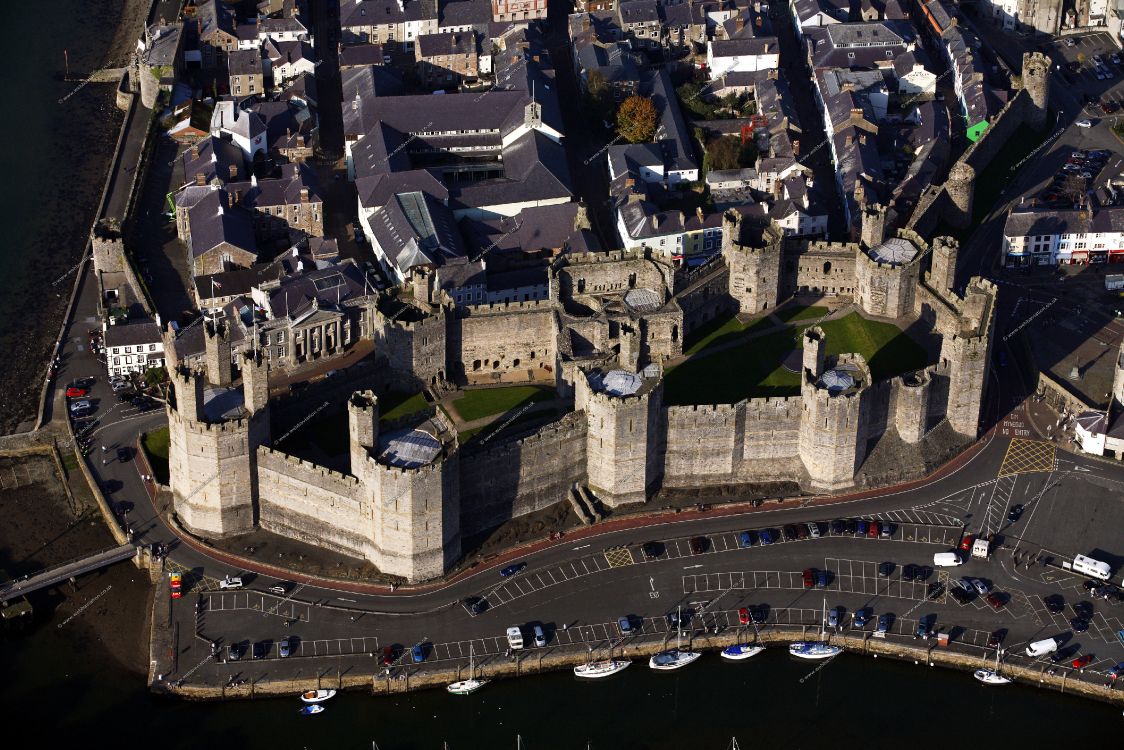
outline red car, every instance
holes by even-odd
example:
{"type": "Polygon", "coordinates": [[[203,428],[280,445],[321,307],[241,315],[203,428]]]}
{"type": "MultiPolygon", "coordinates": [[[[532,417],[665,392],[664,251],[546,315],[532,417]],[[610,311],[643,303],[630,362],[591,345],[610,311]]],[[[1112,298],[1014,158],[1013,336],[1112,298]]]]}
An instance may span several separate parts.
{"type": "Polygon", "coordinates": [[[805,569],[803,572],[803,588],[808,589],[813,587],[814,583],[814,573],[813,569],[805,569]]]}
{"type": "Polygon", "coordinates": [[[393,665],[396,659],[396,648],[392,645],[387,645],[382,650],[382,664],[385,666],[389,666],[393,665]]]}
{"type": "Polygon", "coordinates": [[[965,551],[971,551],[975,538],[975,536],[971,534],[964,536],[958,548],[965,551]]]}
{"type": "Polygon", "coordinates": [[[998,592],[993,592],[986,595],[986,601],[997,610],[1001,609],[1004,603],[1003,598],[998,592]]]}
{"type": "Polygon", "coordinates": [[[879,536],[881,527],[880,522],[876,520],[870,522],[868,530],[868,538],[876,538],[879,536]]]}
{"type": "Polygon", "coordinates": [[[747,608],[743,607],[740,608],[738,613],[739,619],[739,623],[742,625],[748,625],[751,621],[750,614],[747,608]]]}
{"type": "Polygon", "coordinates": [[[68,387],[66,393],[66,398],[81,398],[87,396],[89,392],[87,389],[76,387],[68,387]]]}
{"type": "Polygon", "coordinates": [[[1086,654],[1077,658],[1072,661],[1072,668],[1079,669],[1085,667],[1093,661],[1094,657],[1090,654],[1086,654]]]}

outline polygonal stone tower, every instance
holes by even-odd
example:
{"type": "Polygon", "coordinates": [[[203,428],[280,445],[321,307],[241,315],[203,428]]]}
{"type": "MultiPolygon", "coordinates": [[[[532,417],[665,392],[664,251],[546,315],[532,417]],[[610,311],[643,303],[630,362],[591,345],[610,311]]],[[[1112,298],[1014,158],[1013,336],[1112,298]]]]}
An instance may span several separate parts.
{"type": "MultiPolygon", "coordinates": [[[[801,392],[803,403],[799,433],[799,453],[813,489],[833,491],[853,485],[855,475],[865,457],[867,434],[863,406],[866,389],[871,383],[869,369],[861,355],[841,355],[816,378],[808,368],[802,372],[801,392]]],[[[804,337],[805,361],[819,357],[808,352],[824,345],[822,333],[818,338],[804,337]]]]}
{"type": "Polygon", "coordinates": [[[1024,123],[1035,130],[1040,130],[1045,127],[1048,115],[1049,103],[1050,73],[1050,58],[1040,52],[1029,52],[1023,54],[1022,67],[1022,85],[1028,96],[1028,103],[1024,112],[1024,123]]]}
{"type": "Polygon", "coordinates": [[[958,241],[950,237],[937,237],[932,241],[931,260],[931,266],[928,278],[929,286],[935,290],[944,293],[948,293],[954,291],[959,246],[958,241]]]}
{"type": "Polygon", "coordinates": [[[729,269],[729,293],[737,308],[737,312],[752,314],[772,308],[778,303],[780,276],[781,244],[783,239],[771,225],[764,230],[764,246],[754,247],[742,244],[742,215],[735,211],[727,211],[723,217],[722,253],[729,269]]]}
{"type": "Polygon", "coordinates": [[[962,162],[957,162],[951,169],[944,187],[949,199],[950,209],[947,219],[952,226],[959,228],[967,227],[971,224],[972,214],[975,173],[973,168],[962,162]]]}
{"type": "Polygon", "coordinates": [[[591,491],[608,507],[646,502],[650,490],[657,488],[662,478],[665,432],[662,404],[662,378],[649,378],[619,370],[604,372],[583,370],[576,373],[575,394],[575,408],[587,412],[587,482],[591,491]]]}
{"type": "Polygon", "coordinates": [[[901,376],[893,381],[893,393],[894,423],[900,439],[908,443],[918,443],[927,432],[928,413],[931,391],[932,378],[929,370],[921,370],[916,372],[901,376]]]}

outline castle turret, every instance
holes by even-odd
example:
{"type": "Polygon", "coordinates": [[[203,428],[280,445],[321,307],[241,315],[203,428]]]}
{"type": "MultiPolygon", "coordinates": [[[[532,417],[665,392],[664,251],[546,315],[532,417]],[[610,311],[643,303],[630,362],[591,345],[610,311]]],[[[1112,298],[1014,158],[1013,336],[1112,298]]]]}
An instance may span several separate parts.
{"type": "Polygon", "coordinates": [[[205,353],[205,363],[208,381],[213,385],[224,387],[229,386],[232,381],[232,365],[231,346],[226,325],[219,321],[209,321],[204,323],[205,353]]]}
{"type": "Polygon", "coordinates": [[[855,278],[858,292],[856,301],[864,312],[871,315],[896,319],[912,314],[919,272],[919,260],[920,246],[925,241],[908,230],[902,230],[897,237],[886,239],[866,252],[859,252],[856,263],[855,278]]]}
{"type": "Polygon", "coordinates": [[[862,207],[862,216],[861,239],[862,245],[867,249],[873,248],[881,244],[884,238],[886,214],[886,208],[877,202],[862,207]]]}
{"type": "Polygon", "coordinates": [[[620,370],[606,372],[577,372],[575,401],[577,410],[585,410],[587,419],[587,477],[590,490],[608,507],[646,502],[650,492],[658,488],[662,475],[665,438],[664,413],[662,407],[662,379],[646,378],[620,370]]]}
{"type": "Polygon", "coordinates": [[[931,267],[928,279],[929,286],[940,292],[948,293],[954,291],[958,252],[958,241],[951,237],[938,237],[933,240],[931,254],[931,267]]]}
{"type": "Polygon", "coordinates": [[[772,308],[777,304],[779,292],[781,248],[783,236],[779,229],[772,224],[764,229],[764,246],[752,247],[741,243],[742,215],[735,211],[727,211],[723,217],[722,253],[729,269],[729,293],[739,313],[753,314],[772,308]]]}
{"type": "Polygon", "coordinates": [[[817,379],[823,374],[825,357],[825,335],[821,327],[815,326],[805,330],[803,334],[803,365],[802,370],[812,378],[817,379]]]}
{"type": "Polygon", "coordinates": [[[953,330],[946,331],[942,341],[940,360],[940,372],[948,378],[948,390],[946,414],[949,423],[957,432],[974,438],[979,434],[980,414],[989,371],[994,312],[997,289],[992,282],[976,277],[969,282],[963,300],[957,300],[957,314],[953,330]]]}
{"type": "Polygon", "coordinates": [[[1029,52],[1023,54],[1022,65],[1022,86],[1028,96],[1028,101],[1024,111],[1024,121],[1026,125],[1035,130],[1041,130],[1045,127],[1048,115],[1049,103],[1050,73],[1050,57],[1040,52],[1029,52]]]}
{"type": "Polygon", "coordinates": [[[169,370],[172,387],[172,393],[176,410],[186,418],[200,422],[203,418],[204,390],[204,379],[197,374],[184,368],[173,368],[169,370]]]}
{"type": "Polygon", "coordinates": [[[901,376],[893,381],[894,407],[894,420],[896,429],[900,438],[907,443],[916,443],[924,437],[928,426],[928,415],[932,381],[929,370],[921,370],[914,373],[901,376]]]}
{"type": "Polygon", "coordinates": [[[958,228],[963,228],[969,226],[972,220],[975,171],[972,167],[963,162],[957,162],[951,169],[945,185],[945,189],[948,196],[950,207],[947,219],[949,224],[958,228]]]}
{"type": "Polygon", "coordinates": [[[268,360],[264,358],[260,352],[246,352],[243,356],[241,371],[243,383],[244,402],[246,410],[251,414],[257,414],[268,410],[269,391],[268,380],[268,360]]]}
{"type": "Polygon", "coordinates": [[[372,390],[354,392],[348,401],[349,431],[349,439],[352,473],[357,476],[367,458],[378,446],[379,426],[379,404],[372,390]]]}

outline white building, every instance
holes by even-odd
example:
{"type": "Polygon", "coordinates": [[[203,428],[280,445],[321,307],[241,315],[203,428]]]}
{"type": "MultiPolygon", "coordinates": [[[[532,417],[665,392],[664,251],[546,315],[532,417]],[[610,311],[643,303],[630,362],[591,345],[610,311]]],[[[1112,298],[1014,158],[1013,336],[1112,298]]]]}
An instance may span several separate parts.
{"type": "Polygon", "coordinates": [[[755,37],[726,40],[713,40],[707,44],[707,62],[710,78],[715,80],[731,72],[753,72],[775,70],[779,67],[779,43],[775,37],[755,37]]]}
{"type": "Polygon", "coordinates": [[[266,138],[266,127],[260,116],[255,113],[241,110],[233,101],[217,101],[212,114],[210,131],[212,136],[218,137],[227,136],[241,149],[246,159],[252,162],[256,154],[260,152],[265,155],[268,149],[266,138]]]}
{"type": "Polygon", "coordinates": [[[107,369],[110,376],[143,373],[148,369],[164,366],[164,343],[158,323],[151,321],[140,323],[112,325],[103,324],[103,330],[107,369]]]}
{"type": "Polygon", "coordinates": [[[1016,266],[1124,262],[1124,206],[1107,206],[1094,213],[1090,209],[1045,210],[1033,208],[1024,209],[1020,206],[1010,212],[1004,226],[1003,260],[1005,266],[1016,266]]]}
{"type": "MultiPolygon", "coordinates": [[[[1020,0],[983,0],[983,6],[989,10],[982,11],[990,14],[997,24],[1001,24],[1004,29],[1009,30],[1014,30],[1019,19],[1019,12],[1020,0]]],[[[1101,4],[1104,5],[1104,0],[1100,0],[1101,4]]]]}

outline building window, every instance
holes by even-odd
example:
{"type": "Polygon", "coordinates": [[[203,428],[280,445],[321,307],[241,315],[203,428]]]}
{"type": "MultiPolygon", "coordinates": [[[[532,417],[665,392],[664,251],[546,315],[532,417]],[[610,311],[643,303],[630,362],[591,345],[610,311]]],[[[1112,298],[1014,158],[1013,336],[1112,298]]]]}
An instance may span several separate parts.
{"type": "Polygon", "coordinates": [[[124,351],[127,355],[128,354],[131,352],[131,347],[127,346],[125,348],[124,346],[124,351]]]}

